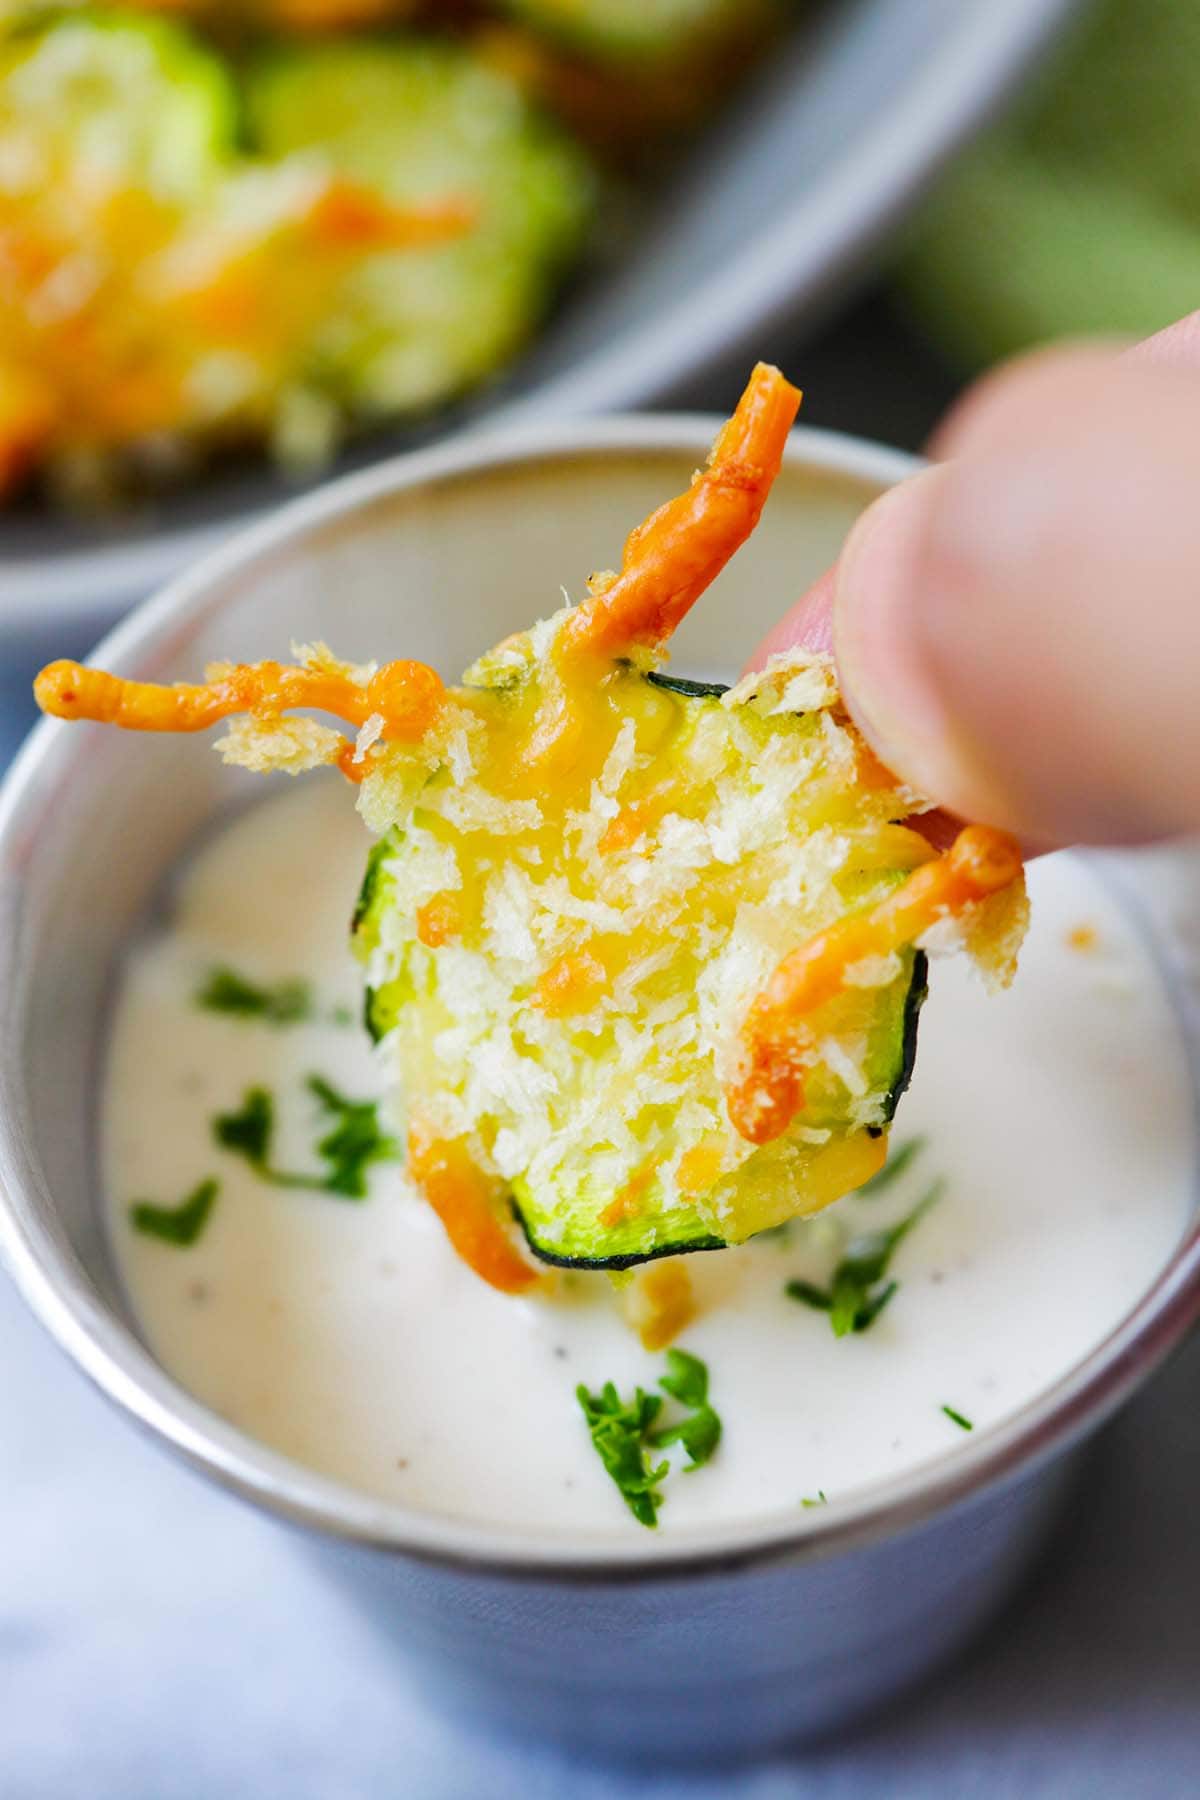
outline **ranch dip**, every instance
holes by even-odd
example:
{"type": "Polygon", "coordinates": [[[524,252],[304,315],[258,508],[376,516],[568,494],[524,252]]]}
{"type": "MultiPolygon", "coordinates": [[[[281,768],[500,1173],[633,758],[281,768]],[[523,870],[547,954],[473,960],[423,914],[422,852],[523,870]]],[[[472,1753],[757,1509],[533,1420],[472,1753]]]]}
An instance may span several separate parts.
{"type": "Polygon", "coordinates": [[[308,1084],[314,1075],[347,1103],[380,1099],[383,1069],[360,1024],[361,990],[347,930],[369,842],[342,783],[311,781],[252,807],[202,844],[177,881],[166,916],[130,952],[115,1007],[103,1102],[104,1161],[112,1249],[140,1331],[168,1371],[220,1415],[297,1461],[373,1495],[444,1516],[564,1535],[629,1534],[664,1543],[698,1525],[807,1512],[888,1476],[946,1456],[1052,1384],[1116,1325],[1167,1258],[1185,1226],[1197,1150],[1178,1028],[1136,933],[1081,861],[1055,856],[1030,869],[1034,920],[1013,990],[989,997],[960,959],[934,961],[915,1077],[892,1132],[893,1151],[916,1144],[901,1173],[883,1188],[737,1250],[687,1258],[700,1310],[678,1343],[705,1363],[723,1434],[712,1460],[690,1471],[673,1450],[656,1534],[640,1528],[596,1455],[574,1389],[655,1390],[666,1359],[641,1347],[605,1274],[560,1274],[548,1298],[514,1299],[489,1289],[453,1255],[439,1223],[390,1159],[365,1166],[365,1198],[270,1182],[244,1151],[215,1141],[214,1119],[247,1119],[247,1093],[265,1091],[273,1113],[269,1167],[314,1176],[330,1166],[317,1147],[339,1120],[308,1084]],[[867,1329],[835,1337],[828,1312],[785,1291],[790,1281],[825,1290],[849,1239],[907,1218],[937,1184],[938,1195],[895,1249],[886,1276],[899,1286],[867,1329]],[[175,1209],[207,1181],[217,1187],[192,1243],[134,1226],[133,1205],[175,1209]]]}

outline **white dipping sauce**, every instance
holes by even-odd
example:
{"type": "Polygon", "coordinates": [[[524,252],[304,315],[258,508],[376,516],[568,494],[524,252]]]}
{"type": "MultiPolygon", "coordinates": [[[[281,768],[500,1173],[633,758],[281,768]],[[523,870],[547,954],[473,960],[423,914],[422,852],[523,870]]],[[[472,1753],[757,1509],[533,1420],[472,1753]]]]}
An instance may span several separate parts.
{"type": "Polygon", "coordinates": [[[213,1409],[278,1450],[364,1491],[445,1516],[570,1533],[634,1534],[649,1544],[697,1524],[792,1512],[822,1489],[830,1502],[867,1483],[960,1449],[968,1438],[940,1409],[948,1404],[984,1428],[1047,1388],[1120,1320],[1171,1252],[1186,1222],[1195,1158],[1192,1106],[1177,1028],[1155,972],[1126,921],[1080,862],[1057,857],[1032,869],[1034,921],[1014,990],[991,998],[958,960],[935,963],[914,1084],[901,1106],[892,1146],[923,1133],[928,1145],[893,1187],[740,1250],[687,1259],[703,1310],[680,1342],[706,1361],[725,1436],[711,1464],[668,1479],[657,1535],[633,1521],[592,1448],[574,1393],[576,1382],[653,1387],[664,1360],[641,1349],[602,1273],[566,1276],[551,1300],[515,1300],[489,1289],[453,1256],[439,1224],[392,1165],[375,1165],[365,1203],[271,1187],[211,1139],[211,1116],[237,1107],[252,1084],[275,1089],[281,1114],[278,1165],[313,1167],[314,1106],[303,1079],[316,1071],[356,1099],[378,1093],[381,1076],[359,1019],[359,982],[346,931],[369,843],[342,784],[309,782],[244,814],[203,846],[183,876],[169,929],[134,950],[117,1004],[107,1073],[105,1159],[115,1253],[144,1336],[167,1369],[213,1409]],[[903,1216],[938,1175],[947,1192],[898,1249],[892,1268],[901,1289],[868,1332],[835,1340],[826,1316],[784,1297],[788,1277],[826,1281],[847,1231],[903,1216]],[[280,1029],[199,1009],[193,995],[214,964],[263,982],[306,975],[317,989],[323,1020],[280,1029]],[[219,1199],[199,1243],[180,1249],[133,1231],[127,1207],[141,1198],[172,1206],[209,1174],[220,1178],[219,1199]],[[1071,948],[1070,932],[1093,927],[1093,947],[1071,948]],[[338,1007],[353,1011],[354,1026],[329,1018],[338,1007]]]}

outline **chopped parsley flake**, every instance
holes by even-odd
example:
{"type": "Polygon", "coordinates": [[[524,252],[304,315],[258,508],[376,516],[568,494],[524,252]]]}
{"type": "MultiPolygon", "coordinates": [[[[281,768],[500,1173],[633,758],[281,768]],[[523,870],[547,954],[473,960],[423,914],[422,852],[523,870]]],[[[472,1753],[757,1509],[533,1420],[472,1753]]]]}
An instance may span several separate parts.
{"type": "Polygon", "coordinates": [[[708,1369],[700,1359],[684,1351],[672,1349],[667,1352],[667,1370],[657,1383],[666,1395],[689,1410],[689,1416],[654,1430],[664,1403],[662,1397],[637,1388],[632,1401],[622,1401],[612,1381],[593,1394],[582,1383],[575,1390],[598,1456],[638,1522],[653,1529],[663,1498],[659,1488],[670,1472],[670,1460],[649,1463],[646,1452],[680,1444],[688,1459],[686,1474],[708,1462],[719,1444],[722,1428],[720,1419],[708,1400],[708,1369]]]}
{"type": "Polygon", "coordinates": [[[926,1138],[919,1136],[907,1140],[896,1148],[882,1168],[857,1191],[859,1197],[873,1198],[893,1184],[922,1152],[927,1142],[926,1138]]]}
{"type": "Polygon", "coordinates": [[[316,1143],[317,1154],[329,1167],[323,1184],[327,1191],[349,1198],[363,1198],[367,1191],[365,1171],[374,1162],[399,1159],[401,1151],[398,1141],[382,1131],[378,1115],[378,1101],[353,1101],[341,1094],[322,1078],[314,1075],[309,1077],[307,1087],[319,1102],[327,1117],[334,1121],[331,1130],[316,1143]]]}
{"type": "Polygon", "coordinates": [[[129,1207],[129,1216],[133,1229],[177,1247],[191,1247],[199,1240],[211,1215],[219,1190],[217,1179],[210,1178],[201,1182],[185,1200],[176,1207],[165,1207],[149,1202],[136,1202],[129,1207]]]}
{"type": "Polygon", "coordinates": [[[241,1107],[233,1112],[217,1115],[212,1126],[214,1138],[220,1147],[242,1156],[261,1174],[271,1179],[267,1166],[274,1130],[274,1099],[266,1088],[255,1087],[246,1091],[241,1107]]]}
{"type": "Polygon", "coordinates": [[[699,1359],[684,1351],[670,1348],[667,1352],[668,1373],[661,1377],[658,1384],[666,1394],[692,1410],[690,1416],[651,1434],[650,1442],[655,1449],[679,1443],[688,1457],[687,1473],[709,1461],[719,1444],[722,1428],[720,1418],[708,1402],[708,1367],[699,1359]]]}
{"type": "Polygon", "coordinates": [[[655,1528],[662,1495],[657,1489],[669,1472],[670,1464],[665,1460],[652,1467],[647,1465],[644,1450],[645,1436],[662,1408],[662,1399],[637,1388],[632,1402],[622,1402],[613,1383],[609,1382],[595,1395],[581,1383],[575,1390],[598,1455],[636,1520],[644,1526],[655,1528]]]}
{"type": "Polygon", "coordinates": [[[240,1109],[216,1116],[212,1125],[213,1135],[220,1147],[244,1158],[262,1179],[278,1186],[324,1192],[355,1200],[367,1195],[366,1170],[373,1162],[398,1159],[400,1144],[380,1128],[377,1101],[357,1101],[346,1098],[321,1077],[312,1074],[305,1085],[316,1098],[331,1127],[316,1142],[315,1155],[326,1166],[321,1173],[292,1172],[277,1168],[272,1161],[276,1116],[275,1098],[268,1089],[256,1086],[246,1091],[240,1109]]]}
{"type": "Polygon", "coordinates": [[[803,1496],[799,1504],[806,1509],[811,1509],[827,1504],[827,1497],[824,1490],[818,1490],[816,1496],[803,1496]]]}
{"type": "Polygon", "coordinates": [[[891,1227],[854,1236],[836,1266],[828,1289],[798,1278],[786,1283],[785,1291],[789,1297],[816,1310],[827,1312],[836,1337],[865,1331],[874,1323],[898,1290],[899,1282],[885,1280],[894,1251],[923,1215],[937,1202],[945,1187],[940,1180],[934,1183],[911,1213],[891,1227]]]}
{"type": "Polygon", "coordinates": [[[230,967],[222,965],[211,969],[205,981],[195,994],[196,1005],[207,1010],[247,1019],[256,1019],[273,1026],[286,1026],[309,1019],[313,1012],[311,989],[306,980],[286,979],[271,985],[257,984],[230,967]]]}
{"type": "Polygon", "coordinates": [[[945,1416],[964,1431],[970,1431],[974,1429],[973,1422],[968,1419],[960,1412],[949,1405],[943,1405],[941,1409],[945,1416]]]}
{"type": "Polygon", "coordinates": [[[666,1352],[668,1373],[660,1378],[659,1385],[664,1392],[684,1405],[694,1408],[702,1408],[708,1401],[708,1370],[702,1360],[684,1351],[672,1348],[666,1352]]]}

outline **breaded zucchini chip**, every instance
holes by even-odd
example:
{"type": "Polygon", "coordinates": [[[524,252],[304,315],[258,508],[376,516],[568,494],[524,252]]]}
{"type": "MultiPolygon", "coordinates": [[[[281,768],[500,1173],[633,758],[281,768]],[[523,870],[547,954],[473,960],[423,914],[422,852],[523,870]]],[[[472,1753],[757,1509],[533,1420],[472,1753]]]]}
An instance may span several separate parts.
{"type": "Polygon", "coordinates": [[[466,1139],[508,1185],[532,1249],[548,1260],[616,1267],[680,1250],[718,1247],[822,1205],[864,1180],[883,1161],[881,1136],[910,1072],[926,962],[911,946],[861,961],[852,980],[824,1009],[800,1107],[782,1134],[761,1145],[745,1137],[729,1111],[744,1007],[797,941],[889,896],[931,854],[925,840],[896,821],[912,804],[891,782],[863,786],[861,743],[840,714],[829,659],[797,659],[729,690],[677,682],[627,660],[564,691],[576,737],[522,774],[531,728],[559,684],[555,644],[572,615],[564,613],[478,662],[467,674],[471,715],[484,729],[467,733],[468,786],[442,765],[373,854],[353,938],[367,970],[366,1020],[410,1105],[443,1137],[466,1139]]]}
{"type": "Polygon", "coordinates": [[[618,1269],[670,1254],[736,1243],[859,1187],[884,1161],[887,1127],[911,1072],[926,971],[924,935],[962,940],[995,979],[1008,980],[1026,916],[1019,853],[1001,834],[969,826],[942,857],[908,821],[928,806],[876,760],[842,706],[830,657],[794,652],[730,688],[661,674],[669,634],[758,520],[800,398],[775,370],[759,367],[704,471],[629,538],[620,574],[593,577],[589,598],[497,646],[450,691],[419,663],[354,670],[317,648],[298,670],[270,664],[220,670],[206,688],[144,688],[63,663],[42,674],[38,695],[48,710],[146,728],[193,729],[246,710],[223,742],[226,756],[260,769],[335,762],[361,783],[361,809],[382,836],[371,855],[352,931],[367,977],[366,1012],[409,1143],[410,1170],[472,1266],[495,1285],[516,1292],[535,1278],[510,1226],[514,1214],[534,1255],[552,1263],[618,1269]],[[359,729],[355,740],[285,709],[306,704],[336,713],[359,729]]]}
{"type": "Polygon", "coordinates": [[[267,443],[285,465],[311,470],[357,427],[448,402],[494,372],[534,331],[585,234],[594,186],[585,154],[543,117],[513,78],[449,41],[337,42],[254,54],[247,66],[206,50],[185,28],[154,16],[82,12],[0,31],[0,496],[35,473],[92,502],[231,443],[267,443]]]}
{"type": "Polygon", "coordinates": [[[366,185],[397,206],[419,206],[452,193],[470,200],[474,216],[470,232],[422,252],[371,256],[346,280],[338,308],[309,348],[322,383],[336,391],[353,414],[370,419],[424,408],[454,396],[492,372],[531,336],[582,241],[594,201],[594,178],[585,154],[524,99],[513,79],[451,43],[413,38],[276,50],[251,67],[246,82],[247,119],[253,142],[269,158],[311,155],[343,178],[366,185]]]}

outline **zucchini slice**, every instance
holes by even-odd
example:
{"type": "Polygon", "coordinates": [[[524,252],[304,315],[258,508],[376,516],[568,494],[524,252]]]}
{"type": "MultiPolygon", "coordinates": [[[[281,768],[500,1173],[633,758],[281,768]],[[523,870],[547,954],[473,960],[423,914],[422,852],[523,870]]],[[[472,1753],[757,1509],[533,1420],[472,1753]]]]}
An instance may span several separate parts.
{"type": "Polygon", "coordinates": [[[315,374],[356,413],[375,418],[423,408],[455,396],[506,361],[531,334],[581,241],[592,208],[593,178],[583,153],[536,113],[510,78],[448,43],[405,41],[354,43],[349,41],[274,53],[248,70],[247,105],[251,139],[268,158],[307,151],[401,204],[460,199],[478,211],[470,231],[453,244],[366,256],[311,353],[315,374]]]}
{"type": "Polygon", "coordinates": [[[483,725],[470,789],[436,771],[405,821],[373,851],[356,914],[353,942],[367,969],[367,1022],[409,1107],[435,1105],[439,1129],[468,1140],[505,1181],[531,1249],[546,1262],[609,1270],[684,1251],[718,1248],[821,1206],[866,1179],[883,1158],[882,1135],[911,1072],[926,960],[910,948],[862,974],[825,1012],[820,1059],[810,1073],[804,1107],[782,1137],[756,1148],[732,1130],[722,1093],[742,1005],[789,947],[847,913],[885,898],[929,852],[922,839],[897,823],[897,793],[860,782],[858,741],[839,713],[828,669],[817,661],[728,689],[618,663],[590,686],[570,689],[574,745],[562,768],[513,782],[519,747],[558,672],[544,653],[555,622],[507,642],[469,671],[464,696],[483,725]]]}
{"type": "Polygon", "coordinates": [[[36,166],[51,185],[73,166],[118,186],[132,186],[160,200],[186,204],[204,194],[234,150],[238,111],[236,93],[221,61],[197,45],[188,32],[160,19],[138,19],[100,11],[14,32],[0,47],[0,145],[23,172],[23,186],[36,166]]]}

